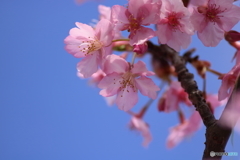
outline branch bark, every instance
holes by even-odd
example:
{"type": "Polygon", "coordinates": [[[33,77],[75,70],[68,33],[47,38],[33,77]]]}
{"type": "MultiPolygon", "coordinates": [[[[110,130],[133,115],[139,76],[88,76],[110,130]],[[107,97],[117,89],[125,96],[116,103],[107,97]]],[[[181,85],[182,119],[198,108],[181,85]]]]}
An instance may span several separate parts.
{"type": "Polygon", "coordinates": [[[201,91],[199,90],[196,82],[194,79],[194,75],[187,70],[186,65],[186,61],[177,52],[166,45],[162,45],[158,46],[149,41],[148,44],[148,52],[153,55],[153,59],[163,59],[163,58],[169,61],[175,68],[178,77],[178,81],[182,84],[181,85],[188,94],[189,98],[196,109],[199,113],[202,119],[204,124],[206,127],[206,131],[205,135],[206,139],[202,160],[215,159],[219,160],[223,157],[219,156],[211,157],[210,154],[211,151],[218,152],[223,152],[225,151],[225,147],[231,134],[232,130],[232,129],[222,125],[222,121],[220,121],[216,120],[205,100],[203,96],[201,91]]]}

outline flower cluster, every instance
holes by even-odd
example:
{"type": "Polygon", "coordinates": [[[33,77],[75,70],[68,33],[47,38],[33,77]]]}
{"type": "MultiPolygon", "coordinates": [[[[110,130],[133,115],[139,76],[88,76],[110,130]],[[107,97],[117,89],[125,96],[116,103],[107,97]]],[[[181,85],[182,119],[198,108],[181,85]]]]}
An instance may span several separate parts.
{"type": "Polygon", "coordinates": [[[127,8],[119,5],[116,5],[111,8],[99,6],[99,10],[101,14],[101,19],[94,28],[88,25],[77,22],[76,24],[77,28],[70,29],[69,35],[64,41],[66,45],[65,48],[69,53],[78,58],[83,58],[77,65],[78,72],[85,78],[91,77],[100,67],[107,75],[100,84],[99,87],[107,87],[102,84],[110,77],[114,77],[112,81],[114,83],[121,81],[116,87],[110,86],[114,88],[111,94],[103,92],[106,90],[109,91],[110,89],[105,89],[99,93],[104,96],[108,96],[114,94],[118,94],[117,105],[124,110],[128,110],[135,105],[137,101],[136,94],[131,93],[137,93],[137,88],[139,88],[142,94],[146,95],[152,98],[156,98],[152,93],[143,89],[144,82],[148,83],[149,79],[141,75],[145,72],[139,73],[134,73],[137,69],[136,65],[144,66],[142,62],[140,63],[129,65],[123,60],[117,60],[122,63],[112,64],[111,58],[105,58],[112,53],[112,42],[116,37],[120,37],[118,32],[126,30],[130,33],[128,37],[130,46],[132,46],[134,52],[141,53],[146,52],[147,48],[146,41],[157,35],[160,44],[167,44],[178,52],[183,48],[187,48],[191,41],[191,37],[196,30],[200,39],[206,46],[216,46],[223,37],[224,36],[224,32],[229,30],[240,20],[240,8],[232,4],[232,2],[228,0],[222,1],[211,0],[198,2],[199,6],[194,6],[192,13],[183,4],[181,0],[167,0],[163,1],[159,0],[129,0],[127,8]],[[126,98],[125,90],[133,97],[127,106],[121,102],[120,97],[126,98]],[[150,28],[144,27],[155,23],[157,30],[155,31],[150,28]],[[117,68],[115,69],[117,70],[111,69],[111,73],[107,67],[103,68],[107,63],[109,67],[117,68]],[[122,78],[117,80],[117,75],[122,78]],[[121,66],[122,70],[118,70],[121,66]],[[137,77],[141,78],[134,80],[137,77]]]}
{"type": "Polygon", "coordinates": [[[191,2],[190,8],[186,8],[181,0],[129,0],[127,8],[119,5],[116,5],[111,8],[108,8],[101,5],[99,8],[101,13],[101,17],[110,20],[114,25],[114,31],[116,32],[126,30],[129,32],[130,45],[140,45],[155,36],[157,36],[160,44],[167,44],[178,52],[183,48],[187,48],[191,41],[191,37],[194,33],[196,31],[199,38],[205,46],[216,46],[224,37],[224,33],[232,29],[235,24],[237,24],[240,19],[240,7],[233,5],[233,0],[200,0],[196,2],[195,1],[191,2]],[[157,29],[156,31],[150,28],[145,27],[151,24],[155,24],[157,29]]]}
{"type": "MultiPolygon", "coordinates": [[[[180,116],[180,124],[172,128],[169,136],[167,140],[167,145],[170,149],[175,146],[186,137],[197,131],[201,123],[201,119],[198,113],[194,111],[189,120],[184,118],[179,104],[186,104],[189,108],[193,105],[188,98],[188,95],[181,86],[179,82],[172,81],[169,77],[176,70],[164,59],[153,60],[155,73],[147,69],[146,64],[142,61],[135,62],[135,59],[144,55],[148,50],[148,42],[152,37],[157,37],[159,44],[166,44],[177,52],[188,47],[191,42],[191,37],[196,33],[198,37],[205,46],[210,47],[217,46],[221,40],[225,37],[233,47],[237,49],[235,56],[236,60],[236,64],[229,73],[221,75],[222,83],[218,96],[214,95],[206,94],[206,99],[212,112],[217,107],[223,104],[216,99],[222,100],[229,97],[233,89],[236,80],[239,75],[240,69],[240,43],[238,42],[240,34],[230,31],[240,19],[240,7],[233,4],[233,0],[205,0],[191,1],[187,8],[184,4],[182,0],[128,0],[127,7],[116,5],[109,7],[99,5],[100,18],[95,26],[90,26],[82,23],[76,22],[76,27],[71,29],[68,36],[64,39],[65,46],[65,50],[77,58],[83,58],[77,65],[78,76],[82,78],[91,78],[91,82],[101,89],[99,94],[107,98],[108,102],[112,104],[115,103],[119,109],[131,113],[132,117],[130,124],[131,129],[140,131],[145,139],[144,146],[147,146],[152,139],[148,125],[142,119],[143,115],[146,111],[147,106],[138,114],[133,114],[130,110],[138,103],[138,91],[143,95],[153,99],[157,99],[157,94],[160,89],[149,76],[157,75],[168,82],[171,85],[159,100],[158,106],[158,110],[167,113],[177,111],[180,116]],[[121,55],[113,54],[113,50],[122,51],[126,51],[121,55]],[[122,31],[128,31],[127,39],[121,35],[122,31]],[[127,56],[133,53],[131,62],[127,62],[127,56]],[[150,26],[155,25],[155,30],[150,26]]],[[[205,73],[211,64],[206,61],[199,61],[195,58],[188,61],[198,70],[199,75],[204,79],[206,78],[205,73]]],[[[75,0],[80,4],[85,0],[75,0]]]]}

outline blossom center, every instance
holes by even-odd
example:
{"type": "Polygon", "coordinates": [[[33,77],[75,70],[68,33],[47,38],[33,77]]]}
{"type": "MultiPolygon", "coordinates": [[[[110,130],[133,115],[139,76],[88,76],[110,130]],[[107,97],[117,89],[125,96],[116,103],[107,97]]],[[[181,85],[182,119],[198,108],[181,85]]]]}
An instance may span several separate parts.
{"type": "Polygon", "coordinates": [[[225,11],[226,9],[225,10],[221,10],[219,5],[218,7],[216,4],[208,4],[208,6],[202,6],[198,7],[198,12],[204,14],[207,19],[211,22],[216,22],[218,21],[221,16],[222,18],[222,16],[218,14],[221,13],[225,11]]]}
{"type": "Polygon", "coordinates": [[[129,28],[127,28],[131,31],[136,31],[140,28],[140,24],[138,20],[137,19],[132,16],[134,15],[130,15],[128,18],[130,23],[129,24],[129,28]]]}
{"type": "Polygon", "coordinates": [[[134,87],[135,89],[134,80],[133,82],[134,75],[129,71],[125,73],[122,75],[122,80],[119,81],[119,82],[121,85],[120,90],[121,88],[124,92],[125,89],[127,89],[127,92],[129,92],[129,90],[127,88],[128,87],[132,88],[134,91],[135,93],[134,87]]]}
{"type": "Polygon", "coordinates": [[[86,54],[84,55],[86,56],[90,54],[92,54],[92,52],[96,51],[102,48],[103,46],[103,45],[99,40],[95,38],[96,39],[91,39],[84,41],[82,41],[82,42],[79,46],[80,51],[86,54]]]}
{"type": "Polygon", "coordinates": [[[170,27],[175,30],[180,26],[181,26],[179,22],[179,18],[180,19],[177,14],[178,13],[173,12],[169,14],[167,18],[168,22],[167,22],[170,27]]]}

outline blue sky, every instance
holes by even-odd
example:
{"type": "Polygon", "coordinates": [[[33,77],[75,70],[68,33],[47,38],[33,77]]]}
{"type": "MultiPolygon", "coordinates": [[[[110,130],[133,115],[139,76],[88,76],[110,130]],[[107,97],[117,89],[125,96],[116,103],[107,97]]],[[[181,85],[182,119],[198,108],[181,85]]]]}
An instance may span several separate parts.
{"type": "MultiPolygon", "coordinates": [[[[187,139],[171,150],[167,149],[165,144],[170,128],[178,123],[176,113],[165,114],[157,112],[156,105],[157,100],[153,103],[145,117],[146,121],[150,124],[153,140],[148,148],[141,147],[142,136],[129,130],[127,126],[130,116],[116,107],[108,107],[103,99],[99,94],[99,89],[88,86],[88,80],[79,79],[76,75],[76,65],[79,60],[67,53],[64,49],[63,39],[67,36],[70,29],[74,27],[76,21],[89,24],[92,19],[98,19],[97,7],[100,3],[90,1],[79,6],[71,0],[64,0],[60,1],[54,0],[26,0],[22,1],[16,0],[1,0],[0,11],[1,28],[0,33],[1,44],[0,51],[0,74],[1,78],[0,89],[0,160],[124,160],[167,159],[171,160],[180,159],[201,159],[203,151],[205,138],[204,136],[205,128],[203,127],[191,137],[187,139]]],[[[215,48],[204,47],[195,35],[189,48],[196,47],[197,53],[201,58],[212,62],[212,68],[224,73],[229,71],[234,64],[230,62],[235,52],[224,40],[215,48]]],[[[221,82],[217,77],[208,73],[207,91],[211,93],[217,93],[221,82]]],[[[240,141],[239,133],[234,133],[233,144],[229,143],[226,152],[236,151],[240,156],[240,141]]],[[[124,5],[128,1],[120,0],[102,0],[101,4],[109,6],[116,4],[124,5]]],[[[143,96],[133,110],[138,111],[148,99],[143,96]]],[[[150,70],[149,56],[144,58],[150,70]]],[[[200,78],[195,76],[200,86],[202,82],[200,78]]],[[[240,31],[239,23],[234,29],[240,31]]],[[[197,71],[190,69],[194,74],[197,71]]],[[[240,157],[233,157],[234,160],[240,157]]]]}

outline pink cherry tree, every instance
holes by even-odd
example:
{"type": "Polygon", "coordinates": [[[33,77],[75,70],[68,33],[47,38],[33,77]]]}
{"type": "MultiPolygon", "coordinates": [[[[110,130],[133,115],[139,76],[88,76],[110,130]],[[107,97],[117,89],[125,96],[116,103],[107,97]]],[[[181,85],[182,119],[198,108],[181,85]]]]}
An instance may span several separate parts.
{"type": "MultiPolygon", "coordinates": [[[[202,159],[209,159],[214,158],[221,159],[221,157],[210,157],[210,151],[223,152],[230,136],[240,116],[240,105],[238,101],[240,92],[240,81],[239,77],[240,69],[239,59],[240,55],[240,33],[231,29],[240,21],[240,7],[236,6],[233,0],[156,0],[128,0],[127,5],[114,5],[110,7],[102,5],[98,7],[100,18],[96,25],[92,26],[77,22],[75,28],[70,29],[69,34],[64,40],[65,46],[65,50],[76,58],[81,58],[80,62],[76,65],[77,71],[77,75],[82,78],[89,78],[91,82],[100,89],[99,94],[107,99],[110,104],[114,104],[121,110],[127,113],[132,117],[129,125],[130,129],[139,131],[144,138],[143,146],[147,147],[152,140],[149,124],[143,120],[143,116],[146,114],[154,99],[158,99],[157,110],[165,113],[176,112],[180,121],[176,126],[171,127],[169,135],[166,139],[166,147],[173,148],[186,138],[193,135],[201,126],[202,121],[206,129],[206,137],[205,148],[202,159]],[[193,55],[196,49],[188,49],[191,44],[191,38],[195,33],[205,47],[213,47],[220,45],[220,41],[225,39],[236,51],[232,56],[236,62],[228,73],[220,73],[221,69],[217,70],[212,69],[211,63],[206,60],[201,60],[199,55],[193,55]],[[207,91],[207,72],[211,72],[223,82],[219,89],[218,94],[212,94],[207,91]],[[151,99],[142,107],[139,113],[134,113],[132,110],[138,102],[139,93],[151,99]],[[190,73],[186,65],[189,64],[196,69],[196,75],[202,79],[203,87],[200,89],[194,78],[194,74],[190,73]],[[214,114],[216,108],[224,105],[225,107],[218,121],[214,114]],[[152,71],[149,70],[144,60],[146,55],[150,55],[151,59],[152,71]],[[192,113],[188,118],[184,112],[186,108],[192,113]],[[153,37],[157,37],[157,43],[153,44],[153,37]],[[182,55],[179,54],[183,49],[187,49],[182,55]],[[155,84],[160,82],[160,86],[155,84]],[[231,116],[231,119],[226,118],[231,116]]],[[[75,1],[81,3],[85,1],[75,1]]]]}

